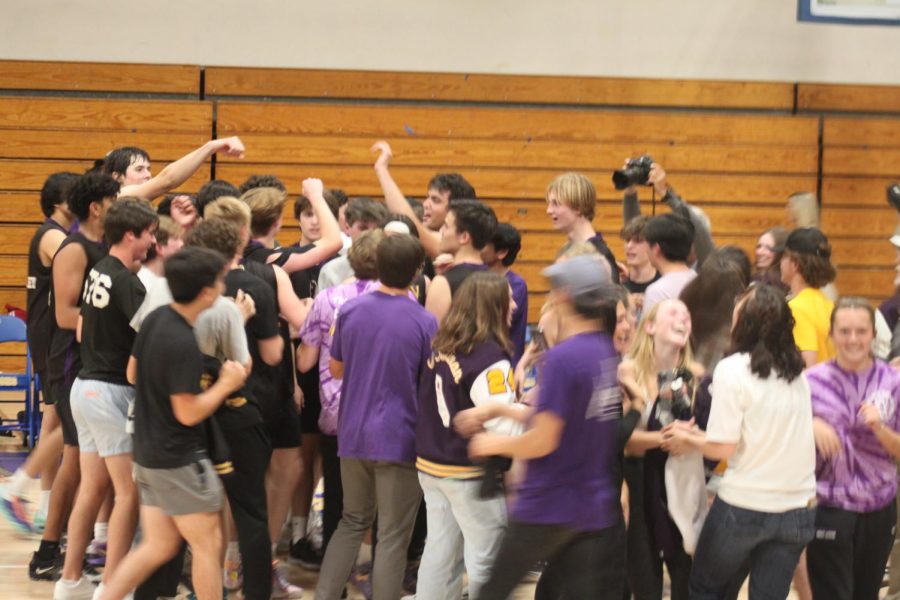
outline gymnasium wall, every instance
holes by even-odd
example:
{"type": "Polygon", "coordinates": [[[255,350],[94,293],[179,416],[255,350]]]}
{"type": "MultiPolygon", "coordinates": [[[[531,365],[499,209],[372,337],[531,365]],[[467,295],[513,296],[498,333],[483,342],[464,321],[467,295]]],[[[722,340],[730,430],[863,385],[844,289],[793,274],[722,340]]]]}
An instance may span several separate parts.
{"type": "Polygon", "coordinates": [[[590,76],[900,84],[900,52],[896,51],[898,28],[797,23],[797,0],[527,0],[463,0],[422,2],[418,0],[303,0],[220,0],[214,3],[176,0],[157,0],[150,4],[96,0],[43,0],[39,2],[5,2],[0,27],[0,58],[28,60],[58,60],[406,71],[579,75],[590,76]]]}
{"type": "MultiPolygon", "coordinates": [[[[565,240],[552,229],[545,214],[544,189],[553,176],[568,169],[586,172],[595,183],[600,201],[595,224],[620,257],[621,195],[613,189],[609,175],[627,157],[648,152],[668,170],[671,185],[710,216],[716,243],[735,243],[750,252],[761,230],[786,222],[785,200],[792,191],[820,191],[823,228],[832,240],[840,290],[880,301],[892,293],[894,251],[887,241],[898,219],[885,202],[885,184],[900,176],[900,87],[766,82],[715,82],[698,80],[520,76],[114,64],[0,61],[0,305],[24,306],[27,245],[41,218],[37,194],[47,174],[62,170],[82,171],[116,145],[140,145],[149,151],[156,170],[215,136],[240,135],[248,148],[244,160],[215,158],[182,187],[193,193],[212,175],[239,183],[250,173],[275,173],[296,196],[303,178],[314,175],[352,195],[380,195],[369,148],[376,139],[387,138],[394,147],[393,173],[405,193],[422,198],[429,178],[437,171],[457,170],[465,174],[500,217],[523,230],[524,249],[515,268],[524,274],[531,288],[530,320],[535,320],[548,288],[540,273],[565,240]]],[[[290,205],[281,242],[292,243],[298,236],[290,205]]],[[[646,212],[653,210],[646,191],[641,198],[646,212]]],[[[0,361],[20,361],[15,350],[0,361]]]]}

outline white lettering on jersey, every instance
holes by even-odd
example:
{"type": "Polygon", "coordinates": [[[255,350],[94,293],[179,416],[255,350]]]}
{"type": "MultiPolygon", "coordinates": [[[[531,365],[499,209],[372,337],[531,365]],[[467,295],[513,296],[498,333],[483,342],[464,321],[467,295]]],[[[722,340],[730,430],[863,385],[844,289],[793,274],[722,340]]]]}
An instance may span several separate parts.
{"type": "Polygon", "coordinates": [[[109,275],[100,273],[92,268],[86,281],[82,297],[83,303],[88,304],[98,309],[102,309],[109,305],[110,298],[109,291],[112,285],[111,278],[109,275]]]}

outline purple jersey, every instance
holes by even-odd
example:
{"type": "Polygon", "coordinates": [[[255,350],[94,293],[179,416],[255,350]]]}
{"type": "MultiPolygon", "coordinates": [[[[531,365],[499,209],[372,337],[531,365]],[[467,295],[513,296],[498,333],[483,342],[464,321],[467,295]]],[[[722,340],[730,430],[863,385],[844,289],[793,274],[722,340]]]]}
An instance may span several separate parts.
{"type": "Polygon", "coordinates": [[[321,411],[318,422],[320,430],[327,435],[337,435],[338,412],[342,380],[333,378],[328,368],[333,339],[333,327],[342,305],[349,300],[378,288],[379,282],[368,280],[359,280],[325,289],[318,294],[299,334],[304,344],[319,348],[319,376],[321,411]]]}
{"type": "Polygon", "coordinates": [[[894,501],[897,490],[897,470],[894,460],[877,439],[875,435],[858,415],[862,403],[870,403],[879,408],[884,425],[895,431],[900,430],[900,412],[896,409],[900,397],[900,374],[880,360],[875,360],[874,365],[866,371],[857,373],[843,370],[833,360],[811,367],[806,373],[811,388],[813,414],[833,426],[841,441],[841,452],[827,461],[818,454],[816,472],[818,500],[821,504],[856,512],[872,512],[883,508],[894,501]]]}
{"type": "Polygon", "coordinates": [[[345,364],[338,417],[339,457],[412,463],[415,459],[415,429],[417,384],[430,354],[430,342],[437,329],[436,318],[408,296],[395,296],[377,290],[345,302],[336,320],[331,352],[332,358],[345,364]]]}
{"type": "Polygon", "coordinates": [[[513,313],[510,329],[510,337],[514,347],[512,362],[514,368],[520,359],[524,352],[528,315],[528,292],[525,280],[519,275],[511,271],[506,271],[506,277],[512,290],[513,298],[516,304],[516,309],[513,313]]]}
{"type": "MultiPolygon", "coordinates": [[[[516,399],[512,368],[508,354],[495,341],[480,343],[468,354],[432,352],[419,385],[419,397],[416,433],[417,469],[433,476],[466,479],[482,476],[482,469],[474,465],[468,455],[468,442],[453,429],[452,420],[459,411],[494,402],[511,405],[516,399]]],[[[498,431],[499,426],[508,429],[501,433],[510,434],[509,428],[518,424],[507,419],[498,419],[485,424],[488,430],[498,431]]]]}
{"type": "Polygon", "coordinates": [[[546,456],[528,461],[526,475],[510,518],[527,523],[562,525],[584,531],[598,530],[612,526],[621,521],[618,432],[622,409],[621,393],[617,380],[618,356],[608,335],[601,333],[583,333],[567,339],[546,352],[541,372],[537,413],[549,411],[565,422],[558,448],[546,456]]]}

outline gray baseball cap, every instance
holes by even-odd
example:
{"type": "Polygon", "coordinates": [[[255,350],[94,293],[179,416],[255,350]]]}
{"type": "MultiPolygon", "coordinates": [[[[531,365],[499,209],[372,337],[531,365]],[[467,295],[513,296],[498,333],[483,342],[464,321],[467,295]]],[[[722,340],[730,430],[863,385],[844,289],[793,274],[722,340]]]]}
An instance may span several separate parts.
{"type": "Polygon", "coordinates": [[[604,264],[599,257],[587,255],[581,255],[557,262],[544,270],[542,274],[549,279],[553,289],[564,289],[568,291],[572,298],[604,296],[612,291],[612,282],[608,265],[604,264]]]}

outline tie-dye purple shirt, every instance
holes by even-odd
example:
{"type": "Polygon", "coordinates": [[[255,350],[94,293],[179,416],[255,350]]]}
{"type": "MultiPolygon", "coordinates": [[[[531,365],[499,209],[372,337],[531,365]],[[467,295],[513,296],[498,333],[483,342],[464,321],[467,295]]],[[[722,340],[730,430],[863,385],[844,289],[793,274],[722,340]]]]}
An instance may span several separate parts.
{"type": "Polygon", "coordinates": [[[333,325],[337,318],[341,306],[347,301],[378,288],[380,282],[372,280],[359,280],[324,289],[319,292],[299,334],[304,344],[319,347],[320,398],[322,406],[318,424],[322,433],[333,436],[337,434],[338,412],[342,380],[332,378],[329,368],[329,362],[333,340],[333,325]]]}
{"type": "Polygon", "coordinates": [[[897,491],[897,469],[894,460],[858,414],[862,403],[871,403],[878,407],[885,426],[895,431],[900,430],[900,412],[897,405],[900,400],[900,373],[882,361],[876,359],[872,368],[858,373],[845,371],[832,360],[812,367],[806,373],[811,388],[813,413],[833,427],[841,440],[841,452],[836,456],[827,460],[817,454],[816,476],[818,502],[824,505],[855,512],[872,512],[883,508],[894,501],[897,491]]]}

